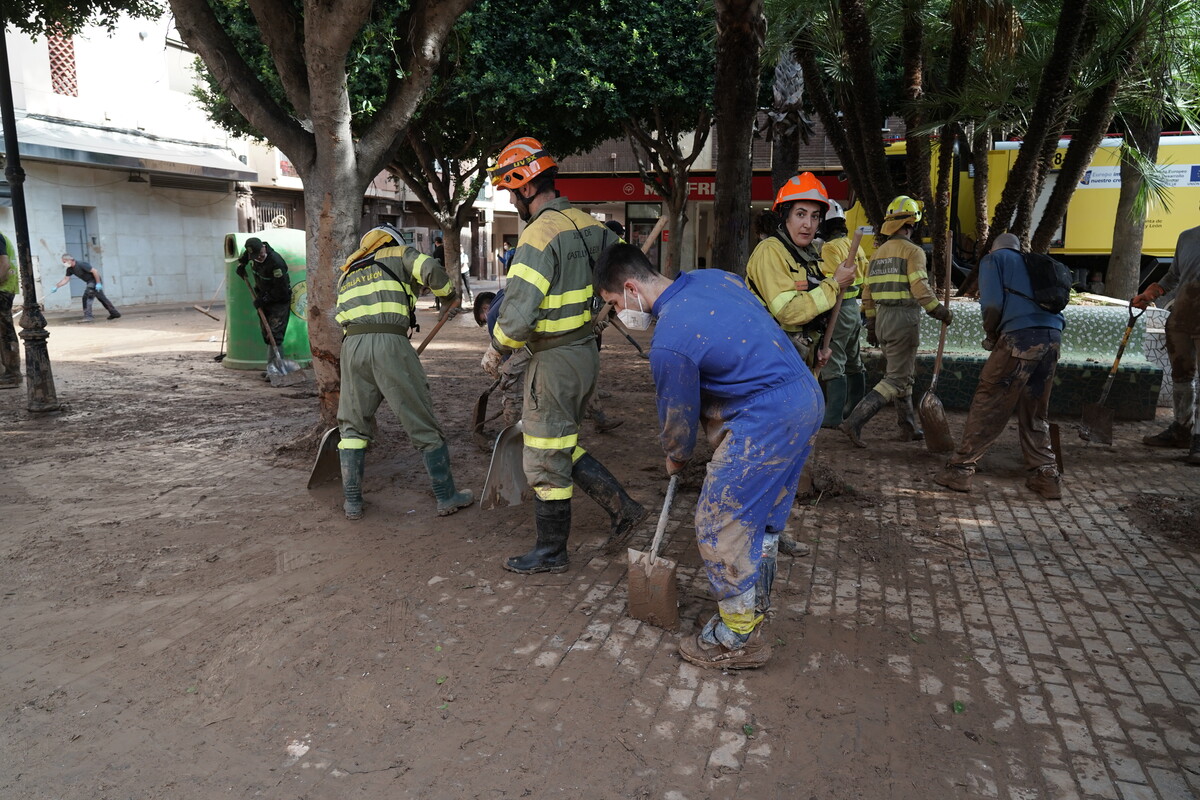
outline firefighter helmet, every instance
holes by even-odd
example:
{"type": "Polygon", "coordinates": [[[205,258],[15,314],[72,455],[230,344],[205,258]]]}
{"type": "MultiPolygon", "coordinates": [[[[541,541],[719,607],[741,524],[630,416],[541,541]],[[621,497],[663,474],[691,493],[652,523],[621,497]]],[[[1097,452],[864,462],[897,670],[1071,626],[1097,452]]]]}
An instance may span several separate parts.
{"type": "Polygon", "coordinates": [[[911,216],[913,223],[919,222],[922,217],[922,208],[919,202],[908,196],[902,195],[895,198],[888,206],[885,219],[897,219],[911,216]]]}
{"type": "Polygon", "coordinates": [[[539,141],[530,137],[522,137],[508,144],[499,155],[495,166],[488,169],[492,185],[504,189],[515,189],[527,183],[535,176],[556,166],[556,162],[545,150],[539,141]]]}
{"type": "Polygon", "coordinates": [[[823,184],[817,177],[810,172],[805,172],[789,179],[778,191],[772,210],[778,213],[783,205],[797,201],[804,200],[816,202],[824,207],[823,212],[828,212],[830,205],[828,194],[823,184]]]}

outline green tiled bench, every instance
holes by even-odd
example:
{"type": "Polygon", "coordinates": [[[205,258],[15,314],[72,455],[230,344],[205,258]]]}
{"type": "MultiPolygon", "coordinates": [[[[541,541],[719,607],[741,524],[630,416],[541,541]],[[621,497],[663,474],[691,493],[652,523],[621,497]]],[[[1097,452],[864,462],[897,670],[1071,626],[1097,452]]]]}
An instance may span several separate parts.
{"type": "MultiPolygon", "coordinates": [[[[1119,306],[1072,306],[1065,310],[1066,321],[1060,358],[1050,405],[1051,415],[1062,417],[1080,417],[1084,403],[1098,402],[1127,322],[1127,308],[1119,306]]],[[[988,354],[981,346],[984,336],[979,305],[977,301],[957,300],[951,302],[955,320],[949,330],[937,394],[947,409],[968,409],[988,354]]],[[[1117,418],[1132,420],[1153,419],[1163,375],[1161,368],[1145,359],[1143,342],[1146,327],[1144,318],[1136,322],[1106,405],[1115,410],[1117,418]]],[[[921,315],[921,351],[918,356],[913,397],[918,398],[927,390],[933,370],[940,324],[926,315],[921,315]]],[[[864,339],[863,356],[868,372],[868,388],[881,378],[883,370],[882,357],[877,349],[867,347],[864,339]]]]}

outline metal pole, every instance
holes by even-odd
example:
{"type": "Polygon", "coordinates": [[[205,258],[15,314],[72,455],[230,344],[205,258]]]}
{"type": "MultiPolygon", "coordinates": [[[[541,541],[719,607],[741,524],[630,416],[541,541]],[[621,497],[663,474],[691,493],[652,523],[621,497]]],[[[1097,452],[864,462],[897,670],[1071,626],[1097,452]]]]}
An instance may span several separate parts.
{"type": "Polygon", "coordinates": [[[19,335],[25,344],[25,368],[27,392],[27,409],[32,412],[49,412],[61,409],[56,394],[48,352],[46,322],[41,305],[37,301],[27,217],[23,187],[25,176],[20,161],[5,30],[0,29],[0,121],[3,125],[6,156],[5,176],[11,187],[13,215],[15,224],[20,276],[23,289],[23,310],[20,320],[21,331],[19,335]]]}

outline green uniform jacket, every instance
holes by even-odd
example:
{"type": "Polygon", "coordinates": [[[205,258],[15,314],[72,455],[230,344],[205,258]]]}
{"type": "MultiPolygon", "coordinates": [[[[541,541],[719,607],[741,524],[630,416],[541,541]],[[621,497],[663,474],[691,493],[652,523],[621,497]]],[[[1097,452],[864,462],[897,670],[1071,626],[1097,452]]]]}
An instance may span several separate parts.
{"type": "Polygon", "coordinates": [[[909,306],[920,305],[928,314],[940,305],[939,300],[929,284],[926,269],[926,258],[924,250],[904,236],[893,236],[877,249],[870,261],[867,278],[863,286],[862,299],[862,309],[868,319],[874,319],[877,305],[909,306]]]}
{"type": "Polygon", "coordinates": [[[407,245],[380,248],[353,265],[339,278],[336,321],[345,328],[365,324],[396,326],[398,332],[407,331],[412,325],[418,285],[428,286],[438,297],[454,298],[455,290],[440,262],[407,245]]]}
{"type": "Polygon", "coordinates": [[[493,330],[492,344],[501,353],[511,352],[524,346],[574,332],[592,322],[592,270],[596,259],[605,248],[620,241],[616,234],[588,214],[571,207],[569,199],[560,197],[548,203],[533,218],[521,234],[508,273],[508,281],[499,318],[493,330]]]}

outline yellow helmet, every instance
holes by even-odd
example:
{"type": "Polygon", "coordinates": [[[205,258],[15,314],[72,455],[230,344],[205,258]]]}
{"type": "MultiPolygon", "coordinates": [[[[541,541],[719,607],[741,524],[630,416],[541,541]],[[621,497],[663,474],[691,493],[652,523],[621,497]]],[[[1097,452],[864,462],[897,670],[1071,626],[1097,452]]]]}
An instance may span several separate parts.
{"type": "Polygon", "coordinates": [[[515,189],[527,183],[538,174],[556,166],[556,162],[545,150],[539,141],[530,137],[522,137],[508,144],[501,152],[494,167],[488,168],[492,185],[504,189],[515,189]]]}
{"type": "Polygon", "coordinates": [[[922,204],[907,195],[898,196],[889,204],[881,230],[884,235],[892,235],[898,231],[906,225],[916,225],[922,218],[922,204]]]}

